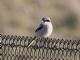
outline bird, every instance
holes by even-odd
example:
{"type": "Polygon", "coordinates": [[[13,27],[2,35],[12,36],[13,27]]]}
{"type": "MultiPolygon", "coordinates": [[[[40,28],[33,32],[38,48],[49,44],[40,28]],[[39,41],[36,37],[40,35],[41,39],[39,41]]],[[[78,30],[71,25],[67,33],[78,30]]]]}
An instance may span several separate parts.
{"type": "Polygon", "coordinates": [[[33,40],[32,41],[28,46],[29,48],[35,41],[36,36],[38,38],[45,38],[49,37],[52,33],[53,29],[53,26],[50,18],[48,17],[43,17],[41,20],[41,22],[39,26],[35,31],[35,36],[33,40]]]}

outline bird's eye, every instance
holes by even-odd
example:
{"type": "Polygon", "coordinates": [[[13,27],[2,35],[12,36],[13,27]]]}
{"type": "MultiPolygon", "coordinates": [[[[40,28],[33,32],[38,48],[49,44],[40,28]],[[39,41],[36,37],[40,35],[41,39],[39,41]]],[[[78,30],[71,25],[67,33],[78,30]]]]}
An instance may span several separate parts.
{"type": "Polygon", "coordinates": [[[42,17],[42,21],[45,22],[50,22],[50,20],[43,18],[42,17]]]}
{"type": "Polygon", "coordinates": [[[44,22],[50,22],[50,20],[41,20],[44,22]]]}
{"type": "Polygon", "coordinates": [[[50,20],[45,20],[45,22],[50,22],[50,20]]]}

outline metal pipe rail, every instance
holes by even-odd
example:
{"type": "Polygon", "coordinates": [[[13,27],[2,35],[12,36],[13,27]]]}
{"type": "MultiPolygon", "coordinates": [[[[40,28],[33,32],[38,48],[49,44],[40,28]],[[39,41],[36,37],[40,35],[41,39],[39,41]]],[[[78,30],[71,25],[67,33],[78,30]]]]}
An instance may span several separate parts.
{"type": "Polygon", "coordinates": [[[28,48],[29,47],[27,47],[29,43],[33,40],[34,37],[23,36],[9,35],[4,35],[0,34],[1,42],[1,47],[2,53],[0,55],[1,55],[1,59],[4,60],[80,60],[80,40],[69,40],[59,39],[45,38],[37,39],[39,38],[34,39],[36,40],[35,44],[34,44],[28,48]]]}

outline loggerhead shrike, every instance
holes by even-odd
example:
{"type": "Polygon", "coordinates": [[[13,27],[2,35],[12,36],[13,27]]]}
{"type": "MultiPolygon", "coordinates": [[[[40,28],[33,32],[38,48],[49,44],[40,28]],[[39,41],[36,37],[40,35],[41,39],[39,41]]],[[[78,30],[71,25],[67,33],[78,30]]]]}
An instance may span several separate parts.
{"type": "MultiPolygon", "coordinates": [[[[48,17],[43,17],[40,25],[39,26],[35,31],[35,36],[38,38],[46,38],[50,36],[53,30],[53,25],[52,27],[51,19],[48,17]]],[[[33,40],[28,46],[28,47],[32,45],[35,41],[34,38],[33,40]]]]}

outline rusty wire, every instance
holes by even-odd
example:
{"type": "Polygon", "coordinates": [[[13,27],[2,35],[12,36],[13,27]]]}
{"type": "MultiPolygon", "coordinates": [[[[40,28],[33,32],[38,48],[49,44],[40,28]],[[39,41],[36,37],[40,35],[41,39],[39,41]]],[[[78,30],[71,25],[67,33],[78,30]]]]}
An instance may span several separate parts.
{"type": "Polygon", "coordinates": [[[28,44],[32,41],[34,37],[23,36],[9,35],[0,35],[1,39],[2,55],[1,55],[3,60],[80,60],[80,40],[69,40],[59,39],[45,38],[39,38],[41,39],[36,38],[35,40],[36,40],[35,44],[34,44],[28,48],[27,49],[28,44]]]}

